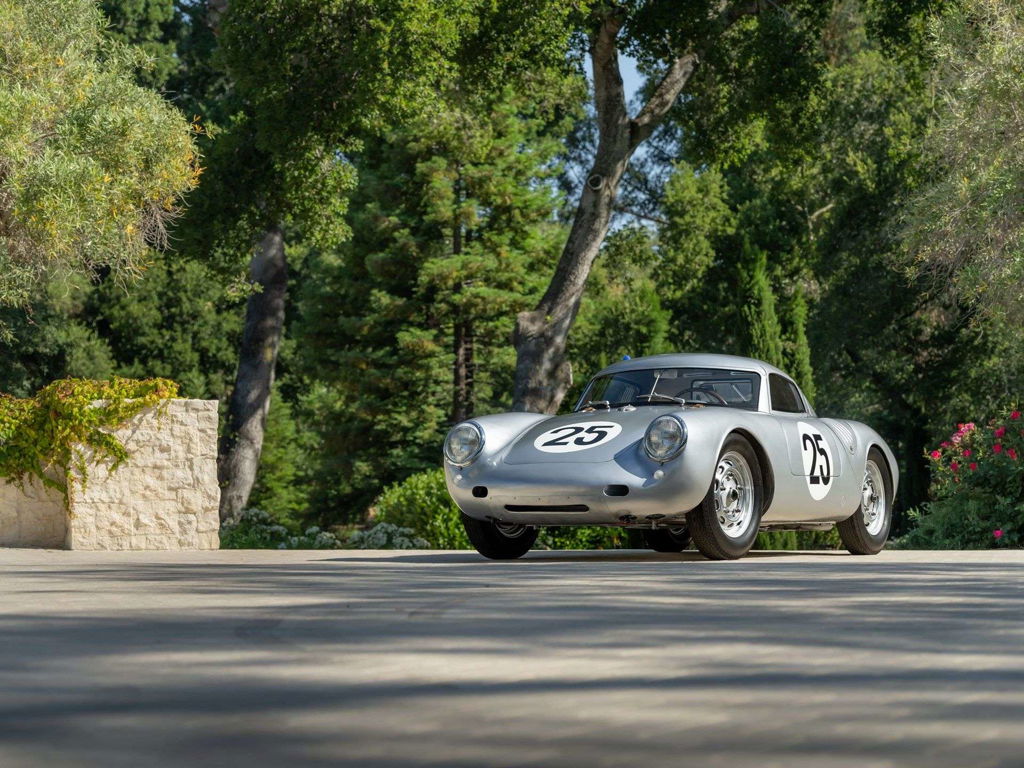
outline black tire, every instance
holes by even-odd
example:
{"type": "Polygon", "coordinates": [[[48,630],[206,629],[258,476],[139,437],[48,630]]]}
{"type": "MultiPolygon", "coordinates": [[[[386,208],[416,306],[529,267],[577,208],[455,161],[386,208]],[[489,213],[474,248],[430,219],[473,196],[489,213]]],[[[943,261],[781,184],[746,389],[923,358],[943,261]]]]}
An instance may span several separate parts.
{"type": "Polygon", "coordinates": [[[860,555],[873,555],[882,550],[888,537],[892,520],[893,493],[891,476],[883,454],[879,449],[872,447],[868,453],[866,470],[861,502],[851,517],[838,523],[837,527],[842,543],[851,554],[860,555]],[[872,464],[877,468],[884,494],[881,526],[869,526],[865,511],[865,495],[872,464]]]}
{"type": "Polygon", "coordinates": [[[646,529],[642,531],[643,540],[646,547],[656,552],[669,553],[676,553],[684,551],[690,543],[691,539],[688,529],[684,527],[668,529],[646,529]]]}
{"type": "MultiPolygon", "coordinates": [[[[734,433],[728,437],[716,463],[716,470],[707,494],[699,506],[688,513],[687,518],[689,532],[698,550],[706,557],[714,560],[737,559],[745,555],[751,548],[756,538],[763,508],[764,493],[762,472],[755,452],[747,439],[734,433]],[[749,472],[751,514],[744,528],[737,531],[738,536],[725,533],[716,508],[716,491],[719,486],[719,470],[729,454],[737,454],[744,460],[749,472]]],[[[737,494],[730,502],[741,500],[740,488],[731,489],[726,486],[727,490],[722,492],[737,494]]],[[[732,482],[732,474],[728,474],[730,486],[732,482]]]]}
{"type": "Polygon", "coordinates": [[[538,537],[538,529],[525,526],[499,526],[491,522],[478,520],[461,513],[462,521],[469,540],[480,554],[490,559],[500,560],[517,559],[530,550],[538,537]]]}

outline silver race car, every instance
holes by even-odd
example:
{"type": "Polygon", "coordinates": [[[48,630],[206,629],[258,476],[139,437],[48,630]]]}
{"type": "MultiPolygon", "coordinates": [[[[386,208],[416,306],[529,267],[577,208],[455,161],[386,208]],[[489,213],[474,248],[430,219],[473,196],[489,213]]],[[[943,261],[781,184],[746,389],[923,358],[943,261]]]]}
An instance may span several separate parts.
{"type": "Polygon", "coordinates": [[[737,559],[748,552],[759,530],[826,530],[836,525],[845,547],[854,555],[880,552],[888,535],[899,470],[891,450],[876,432],[859,422],[818,417],[796,384],[778,368],[753,359],[713,354],[672,354],[625,360],[603,369],[589,382],[572,414],[556,416],[517,412],[479,417],[453,426],[444,445],[446,484],[461,512],[469,539],[483,556],[496,559],[519,558],[535,543],[539,526],[600,525],[643,529],[646,546],[661,552],[681,552],[692,541],[708,559],[737,559]]]}

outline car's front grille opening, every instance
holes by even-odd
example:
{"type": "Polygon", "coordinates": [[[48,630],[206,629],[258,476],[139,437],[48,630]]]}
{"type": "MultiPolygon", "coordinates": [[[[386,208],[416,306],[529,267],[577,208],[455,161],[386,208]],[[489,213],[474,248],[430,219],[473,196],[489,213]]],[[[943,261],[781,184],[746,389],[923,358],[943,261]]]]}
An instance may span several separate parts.
{"type": "Polygon", "coordinates": [[[488,495],[488,491],[487,487],[483,486],[475,486],[472,490],[473,497],[478,498],[486,498],[488,495]]]}
{"type": "Polygon", "coordinates": [[[629,489],[627,485],[612,484],[605,487],[604,492],[605,495],[611,497],[622,497],[628,495],[629,489]]]}
{"type": "Polygon", "coordinates": [[[589,511],[589,507],[584,504],[554,505],[525,505],[507,504],[504,509],[513,512],[585,512],[589,511]]]}

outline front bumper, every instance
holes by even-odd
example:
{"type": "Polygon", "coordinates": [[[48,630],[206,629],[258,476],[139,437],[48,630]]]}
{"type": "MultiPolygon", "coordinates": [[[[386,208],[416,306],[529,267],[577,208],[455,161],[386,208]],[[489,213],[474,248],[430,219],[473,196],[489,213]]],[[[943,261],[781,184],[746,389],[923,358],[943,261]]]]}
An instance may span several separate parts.
{"type": "Polygon", "coordinates": [[[598,463],[568,462],[509,465],[500,460],[482,461],[461,469],[446,463],[445,470],[449,492],[463,513],[476,519],[533,525],[678,525],[689,511],[699,504],[707,492],[709,480],[701,480],[693,462],[687,462],[685,453],[662,466],[643,456],[598,463]]]}

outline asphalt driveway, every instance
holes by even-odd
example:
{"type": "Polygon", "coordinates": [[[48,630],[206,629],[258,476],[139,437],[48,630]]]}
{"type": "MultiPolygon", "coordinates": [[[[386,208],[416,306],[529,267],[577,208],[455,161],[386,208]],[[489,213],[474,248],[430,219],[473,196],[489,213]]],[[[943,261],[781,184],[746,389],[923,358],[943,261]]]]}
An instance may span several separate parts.
{"type": "Polygon", "coordinates": [[[890,552],[862,559],[842,554],[763,553],[732,564],[641,552],[533,553],[521,562],[492,563],[465,552],[327,552],[97,553],[0,550],[0,767],[23,766],[686,766],[1024,766],[1024,552],[890,552]]]}

